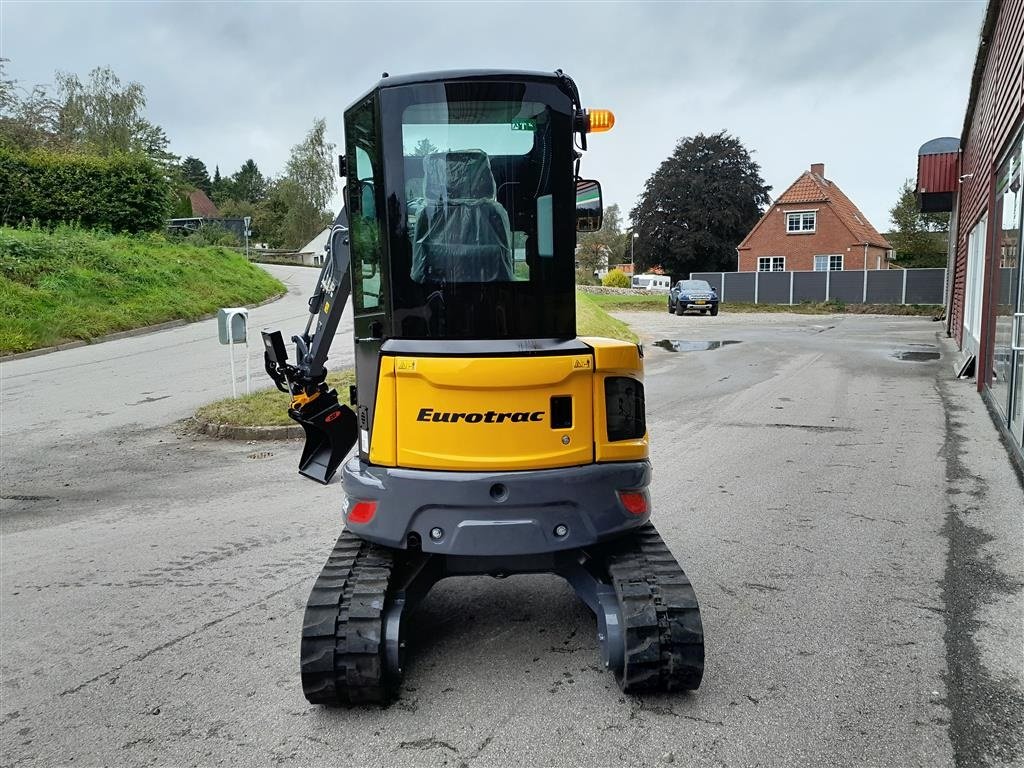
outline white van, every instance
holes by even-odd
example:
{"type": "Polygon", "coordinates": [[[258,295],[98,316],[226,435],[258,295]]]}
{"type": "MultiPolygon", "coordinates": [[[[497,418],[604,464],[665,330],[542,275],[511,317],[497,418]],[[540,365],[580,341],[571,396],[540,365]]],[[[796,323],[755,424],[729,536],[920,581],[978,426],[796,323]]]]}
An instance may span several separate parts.
{"type": "Polygon", "coordinates": [[[641,274],[632,277],[631,287],[635,289],[642,289],[653,292],[662,292],[667,293],[670,289],[670,276],[650,274],[641,274]]]}

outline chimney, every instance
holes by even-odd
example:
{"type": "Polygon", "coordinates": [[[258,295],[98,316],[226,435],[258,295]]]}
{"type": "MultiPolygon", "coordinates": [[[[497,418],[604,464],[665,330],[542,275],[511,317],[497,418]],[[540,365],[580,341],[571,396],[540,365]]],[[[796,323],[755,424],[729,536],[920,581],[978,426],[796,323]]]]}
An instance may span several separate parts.
{"type": "Polygon", "coordinates": [[[814,163],[816,164],[811,164],[810,169],[811,173],[823,178],[825,174],[825,168],[823,163],[814,163]]]}

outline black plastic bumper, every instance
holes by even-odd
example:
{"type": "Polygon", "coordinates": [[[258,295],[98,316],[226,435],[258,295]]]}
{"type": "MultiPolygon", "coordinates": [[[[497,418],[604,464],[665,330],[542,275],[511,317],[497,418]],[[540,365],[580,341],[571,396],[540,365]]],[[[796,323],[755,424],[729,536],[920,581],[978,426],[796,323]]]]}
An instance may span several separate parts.
{"type": "Polygon", "coordinates": [[[343,467],[343,486],[348,497],[346,519],[356,501],[369,500],[378,502],[374,516],[366,523],[345,522],[347,527],[360,537],[393,548],[406,548],[410,534],[417,534],[424,552],[471,556],[535,554],[591,546],[644,524],[651,514],[634,515],[626,510],[617,496],[618,490],[645,489],[651,481],[651,467],[648,461],[600,464],[544,470],[493,472],[454,472],[374,467],[353,456],[343,467]]]}

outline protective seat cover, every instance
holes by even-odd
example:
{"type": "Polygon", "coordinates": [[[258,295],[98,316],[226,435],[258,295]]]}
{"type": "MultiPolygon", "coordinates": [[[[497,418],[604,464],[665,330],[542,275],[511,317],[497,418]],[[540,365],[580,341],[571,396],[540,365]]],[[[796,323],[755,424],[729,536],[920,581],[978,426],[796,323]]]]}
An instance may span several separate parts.
{"type": "Polygon", "coordinates": [[[514,280],[511,232],[507,212],[496,200],[495,182],[487,154],[479,149],[428,154],[423,158],[425,207],[417,214],[413,245],[412,279],[416,282],[489,282],[510,281],[514,280]]]}

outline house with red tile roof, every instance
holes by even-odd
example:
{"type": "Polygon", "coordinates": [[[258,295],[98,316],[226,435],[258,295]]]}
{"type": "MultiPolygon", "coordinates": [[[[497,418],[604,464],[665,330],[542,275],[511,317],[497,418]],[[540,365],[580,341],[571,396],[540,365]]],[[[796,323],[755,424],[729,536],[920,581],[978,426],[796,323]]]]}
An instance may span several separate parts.
{"type": "Polygon", "coordinates": [[[738,246],[738,271],[810,271],[888,269],[892,247],[834,182],[826,178],[824,164],[812,164],[773,204],[738,246]]]}
{"type": "Polygon", "coordinates": [[[189,193],[189,199],[194,217],[200,217],[206,219],[216,219],[221,218],[221,214],[216,206],[208,196],[201,189],[195,189],[189,193]]]}

